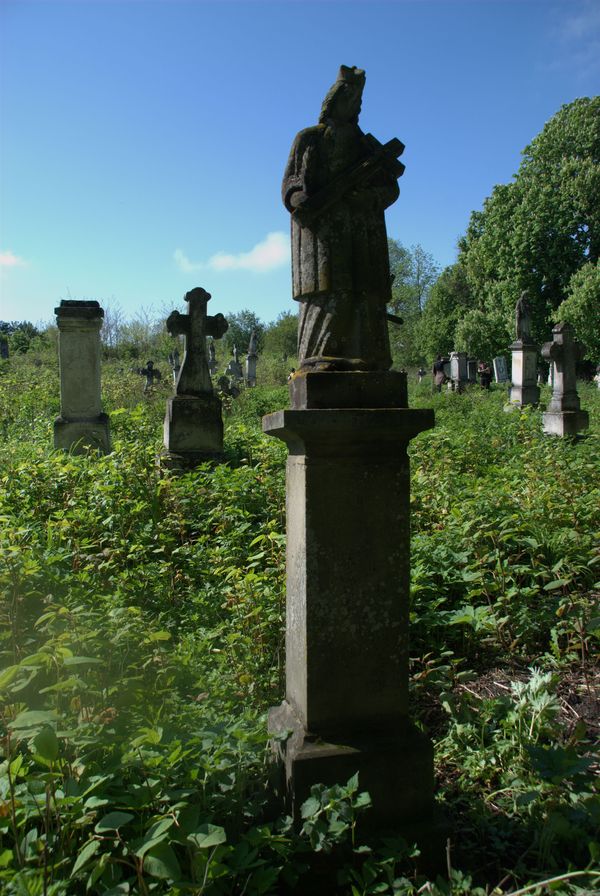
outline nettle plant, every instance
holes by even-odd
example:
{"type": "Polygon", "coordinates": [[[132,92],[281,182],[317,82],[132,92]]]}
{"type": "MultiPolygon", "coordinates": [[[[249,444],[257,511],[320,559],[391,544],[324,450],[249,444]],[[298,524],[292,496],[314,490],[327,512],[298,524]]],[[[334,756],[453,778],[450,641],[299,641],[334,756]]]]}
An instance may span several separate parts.
{"type": "Polygon", "coordinates": [[[269,761],[264,710],[281,698],[284,661],[285,447],[261,434],[259,415],[286,404],[286,389],[249,390],[226,412],[225,464],[208,464],[177,478],[157,466],[166,389],[143,396],[141,377],[112,363],[103,370],[103,396],[110,415],[114,452],[106,457],[74,457],[52,450],[52,416],[58,411],[56,366],[15,371],[11,362],[0,369],[0,408],[7,408],[0,451],[0,887],[9,894],[260,893],[309,892],[315,869],[332,862],[331,893],[484,893],[513,891],[525,882],[553,877],[559,893],[596,885],[592,874],[598,817],[591,738],[584,724],[565,731],[557,716],[557,678],[563,673],[592,679],[600,632],[598,601],[600,515],[597,389],[581,395],[592,415],[591,433],[577,444],[542,438],[538,411],[504,415],[502,391],[456,395],[415,394],[416,403],[436,406],[437,428],[415,440],[412,452],[412,683],[416,713],[426,725],[431,704],[440,717],[434,725],[441,800],[450,819],[452,861],[466,870],[434,882],[418,876],[414,846],[392,837],[364,840],[359,822],[369,803],[355,778],[339,788],[314,787],[297,831],[269,805],[269,761]],[[483,699],[476,694],[477,677],[499,665],[520,670],[522,680],[501,698],[483,699]]]}

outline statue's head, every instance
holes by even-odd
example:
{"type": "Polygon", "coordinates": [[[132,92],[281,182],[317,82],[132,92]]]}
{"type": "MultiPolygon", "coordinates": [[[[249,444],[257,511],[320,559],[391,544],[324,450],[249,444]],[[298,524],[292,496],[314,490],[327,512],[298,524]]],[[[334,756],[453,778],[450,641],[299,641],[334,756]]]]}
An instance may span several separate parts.
{"type": "Polygon", "coordinates": [[[326,95],[322,105],[319,122],[323,123],[330,119],[338,122],[357,123],[361,107],[362,95],[365,83],[365,71],[356,67],[349,67],[341,65],[337,79],[326,95]]]}

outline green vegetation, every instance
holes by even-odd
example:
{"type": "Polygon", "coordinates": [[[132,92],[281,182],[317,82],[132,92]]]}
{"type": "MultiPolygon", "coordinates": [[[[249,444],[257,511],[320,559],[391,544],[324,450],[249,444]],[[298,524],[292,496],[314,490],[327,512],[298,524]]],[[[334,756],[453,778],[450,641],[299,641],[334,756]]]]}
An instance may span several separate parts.
{"type": "Polygon", "coordinates": [[[600,393],[582,385],[582,403],[591,413],[590,435],[577,442],[542,437],[539,411],[503,413],[504,391],[432,395],[425,386],[413,388],[412,405],[436,407],[437,427],[412,442],[412,526],[411,683],[414,715],[435,739],[438,798],[450,822],[449,876],[426,882],[412,846],[390,836],[366,841],[359,828],[369,802],[355,778],[339,788],[314,787],[299,833],[269,803],[265,710],[282,696],[284,591],[284,446],[260,433],[259,416],[287,404],[287,389],[280,386],[245,391],[227,410],[225,464],[204,467],[176,478],[156,466],[168,382],[143,397],[143,380],[117,361],[104,364],[103,393],[115,450],[107,457],[74,457],[52,451],[52,421],[58,410],[57,364],[32,351],[0,363],[0,669],[0,890],[8,896],[75,894],[268,894],[313,892],[314,874],[334,864],[338,881],[327,892],[345,894],[470,894],[541,893],[532,883],[551,880],[553,893],[592,894],[600,885],[600,804],[595,790],[600,578],[600,393]]]}
{"type": "Polygon", "coordinates": [[[533,338],[540,343],[547,340],[552,324],[563,318],[572,321],[579,339],[587,344],[590,359],[599,362],[597,328],[599,299],[597,269],[600,250],[600,96],[579,99],[562,107],[523,151],[523,160],[512,182],[496,186],[479,211],[473,212],[466,235],[459,240],[458,261],[443,272],[424,311],[417,339],[419,349],[429,357],[448,348],[468,351],[472,356],[490,359],[494,354],[502,353],[513,336],[514,306],[522,290],[528,289],[533,313],[533,338]],[[583,280],[579,272],[587,270],[583,280]]]}

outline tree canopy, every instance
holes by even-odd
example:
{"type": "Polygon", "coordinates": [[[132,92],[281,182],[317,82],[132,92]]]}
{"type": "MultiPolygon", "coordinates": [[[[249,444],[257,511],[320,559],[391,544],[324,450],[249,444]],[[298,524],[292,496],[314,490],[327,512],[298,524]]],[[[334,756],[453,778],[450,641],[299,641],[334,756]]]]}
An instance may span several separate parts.
{"type": "Polygon", "coordinates": [[[496,186],[480,211],[473,211],[466,234],[459,242],[458,262],[444,271],[432,289],[419,329],[419,344],[428,357],[455,348],[488,357],[505,350],[514,337],[514,307],[521,292],[527,289],[532,310],[534,339],[540,343],[548,340],[553,322],[562,315],[573,323],[577,334],[597,359],[600,355],[591,323],[600,244],[600,96],[579,99],[562,107],[523,151],[521,164],[512,182],[496,186]],[[587,272],[580,281],[577,274],[585,268],[587,272]]]}

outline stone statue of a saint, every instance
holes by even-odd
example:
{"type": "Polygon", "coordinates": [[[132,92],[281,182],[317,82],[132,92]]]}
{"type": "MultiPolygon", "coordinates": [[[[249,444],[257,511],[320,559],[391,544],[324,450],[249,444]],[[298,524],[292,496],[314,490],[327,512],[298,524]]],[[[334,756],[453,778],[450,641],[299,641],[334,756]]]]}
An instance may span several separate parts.
{"type": "Polygon", "coordinates": [[[283,201],[291,213],[293,297],[300,302],[298,349],[301,369],[345,370],[389,370],[391,362],[386,313],[391,297],[391,287],[384,211],[400,195],[397,180],[405,170],[398,158],[405,148],[397,138],[383,145],[371,135],[363,133],[358,124],[365,78],[364,70],[342,66],[337,79],[325,97],[318,124],[300,131],[294,141],[285,172],[282,188],[283,201]]]}
{"type": "Polygon", "coordinates": [[[515,327],[516,339],[526,343],[531,341],[531,324],[532,324],[528,293],[527,291],[523,291],[515,307],[515,327]]]}

